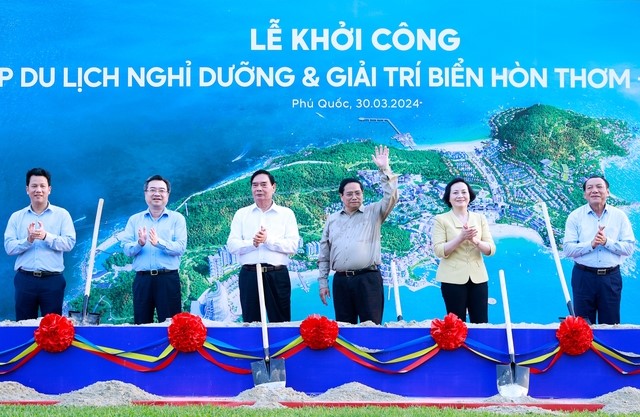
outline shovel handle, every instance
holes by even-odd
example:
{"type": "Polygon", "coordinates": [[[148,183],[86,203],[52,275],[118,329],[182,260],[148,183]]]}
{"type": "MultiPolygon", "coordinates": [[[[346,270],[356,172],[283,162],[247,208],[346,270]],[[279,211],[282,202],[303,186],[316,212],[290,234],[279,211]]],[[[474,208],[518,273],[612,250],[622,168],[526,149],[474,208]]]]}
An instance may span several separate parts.
{"type": "Polygon", "coordinates": [[[541,207],[552,251],[556,267],[561,284],[565,300],[571,316],[575,316],[571,300],[566,282],[557,247],[554,234],[551,223],[546,202],[540,201],[539,203],[541,207]]]}
{"type": "Polygon", "coordinates": [[[507,336],[508,352],[511,358],[511,362],[515,364],[515,355],[510,314],[505,278],[504,271],[499,269],[499,275],[502,298],[503,302],[505,321],[506,330],[507,336]]]}
{"type": "Polygon", "coordinates": [[[83,300],[82,319],[83,321],[87,314],[88,304],[88,300],[89,296],[88,295],[84,295],[83,300]]]}
{"type": "Polygon", "coordinates": [[[261,263],[256,263],[256,269],[257,281],[259,301],[261,324],[263,347],[265,355],[265,360],[268,361],[269,359],[269,344],[267,326],[267,318],[265,302],[264,288],[261,263]]]}
{"type": "Polygon", "coordinates": [[[86,278],[84,296],[83,316],[86,316],[87,307],[88,299],[90,292],[91,287],[94,264],[99,230],[104,199],[100,198],[98,202],[97,210],[94,225],[91,248],[90,251],[86,274],[86,278]]]}
{"type": "Polygon", "coordinates": [[[403,320],[402,311],[400,300],[399,288],[398,284],[397,271],[395,261],[391,260],[391,273],[393,282],[394,292],[394,297],[395,305],[397,320],[399,321],[403,320]]]}

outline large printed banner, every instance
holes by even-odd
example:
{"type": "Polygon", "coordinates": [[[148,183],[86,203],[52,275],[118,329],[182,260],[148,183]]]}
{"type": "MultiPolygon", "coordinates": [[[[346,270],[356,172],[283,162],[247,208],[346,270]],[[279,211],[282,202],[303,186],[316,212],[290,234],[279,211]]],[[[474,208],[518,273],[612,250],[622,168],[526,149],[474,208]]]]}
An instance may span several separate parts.
{"type": "MultiPolygon", "coordinates": [[[[611,184],[611,203],[625,209],[640,237],[638,140],[640,116],[640,55],[634,31],[640,6],[636,0],[539,1],[526,3],[507,1],[348,1],[330,0],[313,4],[290,1],[140,1],[125,3],[61,0],[54,5],[31,0],[0,3],[0,218],[6,222],[12,212],[26,206],[25,172],[41,165],[52,172],[52,203],[68,208],[74,220],[79,242],[66,259],[67,309],[80,309],[87,275],[91,276],[89,311],[101,314],[103,323],[131,323],[131,260],[122,254],[118,238],[129,215],[144,209],[143,182],[156,173],[172,180],[170,206],[186,215],[189,229],[188,249],[181,264],[184,309],[216,321],[239,321],[237,264],[225,246],[231,216],[238,208],[251,203],[248,175],[257,168],[271,169],[278,184],[276,200],[295,211],[302,235],[298,253],[291,262],[293,320],[317,313],[333,318],[333,307],[320,304],[316,264],[319,238],[326,215],[340,208],[337,187],[342,177],[358,175],[367,187],[366,200],[380,198],[372,155],[374,144],[390,146],[392,169],[401,175],[401,200],[383,229],[383,273],[386,283],[385,321],[395,321],[400,306],[405,320],[428,320],[446,314],[435,275],[437,263],[429,240],[433,216],[447,209],[440,198],[446,181],[463,175],[479,193],[473,209],[487,214],[499,252],[488,260],[491,323],[504,322],[497,271],[505,270],[514,322],[551,323],[568,314],[560,277],[570,286],[571,262],[564,259],[556,268],[550,237],[561,247],[566,215],[584,202],[581,185],[586,176],[604,172],[611,184]],[[93,272],[86,269],[98,198],[105,198],[99,233],[99,250],[93,272]],[[392,297],[390,262],[397,264],[400,305],[392,297]],[[548,203],[554,234],[548,235],[538,202],[548,203]]],[[[622,322],[640,324],[640,314],[633,304],[640,294],[636,254],[624,263],[622,322]]],[[[0,258],[2,283],[0,319],[14,319],[13,259],[4,254],[0,258]]]]}

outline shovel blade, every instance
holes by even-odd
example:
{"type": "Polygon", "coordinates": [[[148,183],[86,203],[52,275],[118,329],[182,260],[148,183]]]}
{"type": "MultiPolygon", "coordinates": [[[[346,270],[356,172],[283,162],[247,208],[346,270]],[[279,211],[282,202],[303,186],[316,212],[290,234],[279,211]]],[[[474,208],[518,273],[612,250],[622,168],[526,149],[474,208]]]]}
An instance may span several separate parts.
{"type": "Polygon", "coordinates": [[[100,314],[94,313],[87,313],[87,314],[83,319],[83,323],[85,323],[91,325],[96,325],[100,324],[100,314]]]}
{"type": "Polygon", "coordinates": [[[497,365],[497,385],[499,394],[504,397],[514,398],[528,395],[529,384],[530,368],[525,367],[513,364],[507,365],[497,365]]]}
{"type": "Polygon", "coordinates": [[[81,311],[69,311],[69,317],[74,325],[98,325],[100,322],[100,314],[94,313],[87,313],[84,317],[81,311]]]}
{"type": "Polygon", "coordinates": [[[68,313],[69,317],[74,324],[80,324],[82,321],[82,312],[78,311],[69,311],[68,313]]]}
{"type": "Polygon", "coordinates": [[[268,384],[277,387],[284,387],[286,382],[286,376],[284,359],[270,359],[268,360],[264,360],[253,362],[252,361],[251,366],[254,384],[255,386],[264,384],[268,384]]]}
{"type": "Polygon", "coordinates": [[[497,375],[497,384],[499,389],[502,386],[510,385],[514,383],[514,373],[510,365],[497,365],[496,371],[497,375]]]}

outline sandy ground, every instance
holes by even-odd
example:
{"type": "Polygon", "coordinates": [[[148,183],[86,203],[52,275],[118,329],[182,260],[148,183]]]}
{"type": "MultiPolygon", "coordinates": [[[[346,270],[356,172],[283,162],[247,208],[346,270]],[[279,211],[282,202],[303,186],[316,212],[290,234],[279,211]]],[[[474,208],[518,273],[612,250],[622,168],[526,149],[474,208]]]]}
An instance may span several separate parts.
{"type": "MultiPolygon", "coordinates": [[[[159,401],[168,399],[148,393],[131,384],[118,381],[107,381],[96,383],[79,390],[59,395],[45,395],[15,382],[0,382],[0,402],[20,402],[57,401],[56,406],[103,406],[126,405],[140,401],[159,401]]],[[[228,401],[253,402],[253,408],[284,408],[283,402],[320,402],[325,403],[338,402],[371,403],[405,403],[415,402],[423,406],[424,401],[379,391],[359,383],[348,383],[312,397],[288,387],[274,387],[267,384],[257,386],[242,392],[235,397],[224,399],[228,401]]],[[[549,402],[523,395],[512,398],[497,395],[483,399],[474,399],[474,403],[487,403],[487,407],[474,408],[498,414],[541,414],[564,415],[565,413],[543,408],[535,405],[549,402]]],[[[602,411],[607,414],[640,413],[640,390],[629,387],[580,403],[604,404],[602,411]]],[[[455,399],[450,399],[446,402],[455,402],[455,399]]]]}

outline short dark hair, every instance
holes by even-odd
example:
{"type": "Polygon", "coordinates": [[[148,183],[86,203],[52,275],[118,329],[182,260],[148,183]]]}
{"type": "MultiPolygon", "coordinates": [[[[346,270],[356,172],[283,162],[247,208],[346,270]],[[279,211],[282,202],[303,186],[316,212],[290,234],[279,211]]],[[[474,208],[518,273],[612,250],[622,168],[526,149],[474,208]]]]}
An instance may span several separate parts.
{"type": "Polygon", "coordinates": [[[342,195],[347,184],[351,183],[355,183],[359,184],[361,191],[363,191],[363,186],[361,182],[361,181],[356,178],[346,178],[341,181],[341,182],[339,186],[339,194],[341,194],[342,195]]]}
{"type": "Polygon", "coordinates": [[[594,174],[589,177],[583,182],[583,187],[582,185],[583,191],[586,191],[586,183],[591,179],[597,178],[601,179],[605,182],[607,190],[608,188],[609,190],[609,183],[605,177],[601,175],[594,174]]]}
{"type": "Polygon", "coordinates": [[[29,186],[31,176],[42,176],[46,178],[49,186],[51,186],[51,177],[50,173],[46,170],[42,168],[31,168],[26,174],[26,185],[29,186]]]}
{"type": "Polygon", "coordinates": [[[146,192],[149,183],[152,181],[163,181],[166,185],[168,194],[169,193],[171,192],[171,186],[169,180],[168,180],[160,175],[157,174],[150,177],[145,181],[144,185],[144,189],[146,192]]]}
{"type": "Polygon", "coordinates": [[[268,171],[263,169],[262,169],[255,171],[252,175],[250,179],[250,184],[252,184],[255,177],[262,174],[267,175],[271,184],[272,185],[276,183],[274,176],[268,171]]]}
{"type": "Polygon", "coordinates": [[[469,193],[470,203],[474,201],[476,197],[476,193],[468,183],[462,178],[456,177],[449,182],[446,186],[442,199],[447,206],[451,208],[452,206],[450,199],[451,189],[454,184],[459,183],[463,183],[467,186],[469,193]]]}

